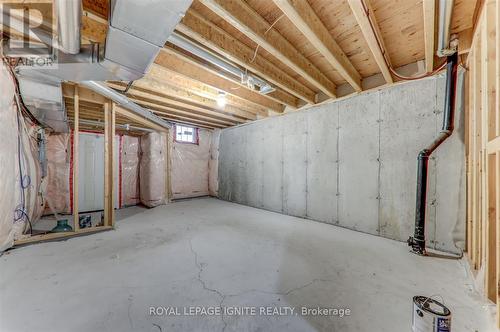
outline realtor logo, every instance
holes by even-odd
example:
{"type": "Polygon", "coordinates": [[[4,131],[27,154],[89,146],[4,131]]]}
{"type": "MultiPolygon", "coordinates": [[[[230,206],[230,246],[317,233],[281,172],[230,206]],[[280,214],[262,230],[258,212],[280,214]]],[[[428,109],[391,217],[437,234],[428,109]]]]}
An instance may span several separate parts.
{"type": "Polygon", "coordinates": [[[2,54],[7,56],[15,60],[17,65],[24,66],[28,66],[51,67],[55,62],[55,54],[53,46],[53,4],[49,1],[39,1],[33,2],[27,1],[22,3],[16,2],[5,2],[0,5],[0,10],[2,14],[0,18],[2,37],[2,54]]]}

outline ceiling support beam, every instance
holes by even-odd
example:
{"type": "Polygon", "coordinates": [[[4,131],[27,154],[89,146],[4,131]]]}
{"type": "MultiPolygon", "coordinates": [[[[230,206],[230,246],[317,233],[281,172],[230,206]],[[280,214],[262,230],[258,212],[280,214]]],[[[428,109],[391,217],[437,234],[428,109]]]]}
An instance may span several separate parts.
{"type": "MultiPolygon", "coordinates": [[[[174,85],[199,96],[211,99],[216,99],[221,90],[208,86],[179,74],[174,70],[169,69],[154,63],[145,77],[163,81],[168,84],[174,85]]],[[[268,115],[267,109],[260,106],[255,106],[240,98],[226,93],[225,97],[227,104],[246,111],[265,117],[268,115]]]]}
{"type": "Polygon", "coordinates": [[[134,82],[133,87],[141,87],[150,90],[157,90],[175,99],[183,102],[192,104],[216,111],[222,113],[233,115],[245,119],[252,120],[256,120],[256,115],[247,111],[242,110],[229,105],[222,107],[218,106],[216,100],[202,97],[176,86],[172,85],[153,79],[146,77],[144,77],[134,82]]]}
{"type": "MultiPolygon", "coordinates": [[[[209,109],[178,100],[173,97],[166,95],[163,91],[158,89],[145,88],[134,86],[127,92],[126,96],[135,102],[152,107],[153,106],[162,105],[182,111],[181,110],[192,113],[195,115],[200,114],[209,116],[216,119],[233,123],[241,123],[246,122],[242,119],[230,114],[221,113],[217,111],[209,109]]],[[[127,85],[122,83],[110,82],[108,86],[122,91],[127,85]]]]}
{"type": "MultiPolygon", "coordinates": [[[[316,100],[316,93],[277,67],[259,54],[254,57],[256,51],[214,24],[201,17],[201,15],[190,9],[176,29],[181,32],[218,53],[228,59],[243,67],[248,69],[257,74],[262,78],[281,88],[291,94],[305,101],[313,104],[316,100]]],[[[292,105],[284,100],[289,105],[296,108],[298,104],[292,105]]]]}
{"type": "MultiPolygon", "coordinates": [[[[250,104],[268,109],[280,113],[284,111],[283,101],[276,102],[277,98],[270,98],[269,94],[263,95],[253,90],[242,84],[239,84],[220,75],[217,71],[203,65],[183,54],[171,48],[165,47],[158,55],[155,61],[158,65],[175,72],[183,76],[212,87],[224,91],[230,95],[244,99],[250,104]]],[[[290,95],[288,96],[292,98],[289,103],[296,104],[297,100],[290,95]]]]}
{"type": "Polygon", "coordinates": [[[426,72],[432,72],[434,65],[434,58],[435,36],[435,20],[436,0],[422,0],[423,6],[424,32],[425,52],[425,60],[426,72]]]}
{"type": "Polygon", "coordinates": [[[318,17],[307,1],[301,0],[274,0],[274,2],[289,19],[294,25],[306,38],[325,58],[334,69],[357,91],[362,91],[361,78],[359,74],[348,58],[318,17]]]}
{"type": "Polygon", "coordinates": [[[335,84],[331,81],[289,42],[262,17],[252,8],[245,2],[241,0],[201,0],[199,1],[244,34],[268,52],[301,76],[310,83],[330,97],[335,98],[335,84]]]}
{"type": "Polygon", "coordinates": [[[387,83],[394,83],[387,63],[390,61],[388,56],[385,52],[385,48],[375,17],[368,0],[348,0],[348,2],[357,22],[373,56],[383,76],[387,83]],[[371,24],[373,24],[373,31],[371,25],[371,24]],[[366,7],[367,13],[365,10],[366,7]]]}

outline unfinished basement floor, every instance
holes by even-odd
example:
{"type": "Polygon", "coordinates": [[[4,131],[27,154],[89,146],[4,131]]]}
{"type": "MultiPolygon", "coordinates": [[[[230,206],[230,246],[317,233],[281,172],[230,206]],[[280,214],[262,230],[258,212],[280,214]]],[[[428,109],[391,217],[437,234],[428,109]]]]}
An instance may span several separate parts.
{"type": "Polygon", "coordinates": [[[440,295],[453,314],[453,331],[493,331],[491,315],[488,308],[475,291],[464,260],[450,260],[417,256],[409,253],[406,244],[329,225],[208,198],[178,202],[148,210],[135,207],[118,212],[117,230],[56,242],[38,244],[17,248],[6,253],[0,259],[0,313],[0,330],[12,332],[27,331],[263,331],[410,331],[412,296],[417,295],[440,295]],[[219,307],[261,307],[294,307],[296,313],[303,307],[337,307],[350,309],[350,316],[304,316],[300,315],[262,316],[149,316],[150,307],[158,306],[183,308],[192,306],[219,307]]]}

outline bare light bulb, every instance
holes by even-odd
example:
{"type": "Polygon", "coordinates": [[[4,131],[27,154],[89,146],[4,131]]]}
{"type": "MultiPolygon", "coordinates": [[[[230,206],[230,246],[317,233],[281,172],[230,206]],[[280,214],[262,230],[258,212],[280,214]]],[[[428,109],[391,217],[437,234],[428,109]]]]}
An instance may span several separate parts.
{"type": "Polygon", "coordinates": [[[216,99],[217,105],[222,108],[226,105],[226,94],[223,92],[219,92],[219,93],[216,99]]]}

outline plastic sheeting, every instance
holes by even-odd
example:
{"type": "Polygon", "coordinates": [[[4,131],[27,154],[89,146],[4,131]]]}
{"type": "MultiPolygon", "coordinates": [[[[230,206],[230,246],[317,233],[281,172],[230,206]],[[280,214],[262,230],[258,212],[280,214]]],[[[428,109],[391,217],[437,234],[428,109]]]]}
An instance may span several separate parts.
{"type": "Polygon", "coordinates": [[[0,66],[0,177],[1,181],[0,192],[0,252],[12,246],[14,241],[22,236],[40,216],[43,208],[43,202],[41,198],[41,172],[38,160],[38,147],[36,141],[36,132],[40,128],[29,123],[19,114],[14,101],[15,87],[8,71],[2,62],[0,66]]]}
{"type": "Polygon", "coordinates": [[[174,142],[172,150],[172,170],[171,174],[172,190],[172,198],[176,199],[209,195],[209,167],[211,136],[211,131],[199,129],[198,134],[198,144],[184,143],[174,142]]]}
{"type": "Polygon", "coordinates": [[[221,129],[216,129],[212,131],[210,147],[209,171],[209,195],[217,197],[218,195],[218,169],[219,147],[221,129]]]}
{"type": "MultiPolygon", "coordinates": [[[[71,213],[70,198],[70,134],[56,134],[54,135],[49,135],[47,139],[46,149],[47,163],[47,176],[48,180],[47,185],[46,200],[50,202],[55,212],[60,213],[71,213]]],[[[46,203],[45,214],[50,214],[53,212],[46,203]]]]}
{"type": "Polygon", "coordinates": [[[129,206],[138,204],[140,195],[139,190],[139,165],[140,159],[139,138],[125,135],[122,136],[121,159],[121,194],[122,206],[129,206]]]}
{"type": "Polygon", "coordinates": [[[15,160],[17,142],[16,141],[17,134],[16,115],[16,111],[13,100],[14,96],[14,86],[5,67],[2,62],[0,70],[0,177],[2,184],[0,188],[0,252],[12,246],[14,237],[12,230],[16,201],[13,193],[15,186],[16,165],[15,160]]]}
{"type": "Polygon", "coordinates": [[[139,175],[140,175],[140,199],[141,203],[149,207],[154,207],[165,203],[166,199],[165,183],[166,167],[165,163],[166,141],[163,135],[155,132],[141,137],[140,143],[141,149],[141,155],[139,175]]]}

